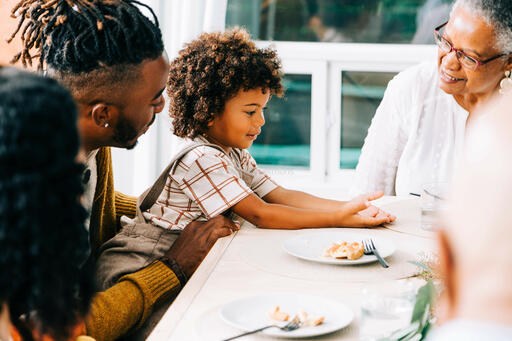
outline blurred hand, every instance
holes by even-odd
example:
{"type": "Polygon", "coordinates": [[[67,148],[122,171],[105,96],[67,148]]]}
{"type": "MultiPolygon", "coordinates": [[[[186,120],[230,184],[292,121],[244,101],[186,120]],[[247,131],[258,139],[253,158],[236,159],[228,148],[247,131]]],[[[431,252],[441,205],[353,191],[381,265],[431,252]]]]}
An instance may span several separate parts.
{"type": "Polygon", "coordinates": [[[374,227],[386,223],[393,222],[396,218],[396,217],[370,204],[369,202],[377,199],[383,196],[383,191],[378,191],[372,193],[359,196],[347,202],[339,212],[340,216],[340,226],[349,227],[374,227]]]}
{"type": "Polygon", "coordinates": [[[194,221],[188,224],[174,243],[165,256],[176,261],[177,264],[189,279],[218,239],[227,236],[240,229],[239,223],[231,220],[221,215],[204,222],[194,221]]]}

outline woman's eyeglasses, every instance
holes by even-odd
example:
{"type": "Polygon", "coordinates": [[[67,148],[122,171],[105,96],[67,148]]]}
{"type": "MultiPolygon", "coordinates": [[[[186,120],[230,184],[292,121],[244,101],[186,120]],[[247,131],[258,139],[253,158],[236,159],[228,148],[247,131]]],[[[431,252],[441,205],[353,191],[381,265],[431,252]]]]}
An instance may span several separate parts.
{"type": "Polygon", "coordinates": [[[439,30],[444,27],[448,22],[447,22],[439,26],[434,29],[434,36],[437,46],[444,52],[448,54],[455,50],[455,52],[458,60],[462,66],[468,69],[475,70],[480,66],[485,64],[496,59],[506,55],[502,53],[493,57],[482,61],[468,55],[461,50],[454,48],[451,43],[442,36],[439,30]]]}

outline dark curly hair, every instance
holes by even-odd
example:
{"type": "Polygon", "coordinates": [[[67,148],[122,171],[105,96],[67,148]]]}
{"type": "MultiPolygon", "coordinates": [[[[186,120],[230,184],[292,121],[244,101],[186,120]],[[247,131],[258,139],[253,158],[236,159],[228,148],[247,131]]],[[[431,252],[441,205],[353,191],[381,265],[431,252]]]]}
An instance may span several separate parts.
{"type": "Polygon", "coordinates": [[[38,69],[46,69],[74,93],[76,88],[86,87],[107,89],[114,83],[119,89],[128,81],[132,81],[139,76],[138,67],[146,60],[153,60],[161,56],[164,50],[162,37],[157,18],[150,7],[136,0],[20,0],[12,10],[12,17],[18,18],[18,27],[8,39],[9,43],[19,32],[24,48],[12,59],[11,64],[21,60],[23,65],[32,65],[32,59],[38,55],[38,69]],[[142,13],[137,6],[142,6],[149,10],[153,20],[151,20],[142,13]],[[36,51],[36,55],[31,55],[31,51],[36,51]]]}
{"type": "Polygon", "coordinates": [[[14,57],[14,62],[21,58],[24,65],[32,63],[31,49],[35,48],[39,53],[39,68],[43,68],[45,63],[58,70],[66,70],[76,74],[82,72],[88,72],[101,67],[123,64],[140,64],[143,60],[159,58],[163,51],[163,43],[157,19],[150,7],[138,1],[132,0],[22,0],[12,9],[12,16],[19,19],[18,27],[8,40],[12,40],[21,29],[21,37],[24,44],[22,51],[14,57]],[[135,5],[139,5],[148,9],[153,17],[154,23],[144,16],[135,5]]]}
{"type": "Polygon", "coordinates": [[[171,64],[167,89],[170,100],[170,114],[173,119],[173,131],[176,136],[193,138],[206,132],[208,123],[217,115],[222,114],[226,102],[233,97],[241,90],[245,91],[260,88],[264,91],[270,91],[271,95],[282,96],[283,92],[281,64],[276,51],[270,48],[262,49],[257,48],[247,32],[242,29],[237,28],[221,33],[204,33],[197,39],[186,45],[179,55],[171,64]]]}
{"type": "Polygon", "coordinates": [[[0,275],[0,301],[8,304],[12,321],[24,335],[24,340],[31,339],[30,333],[24,328],[19,319],[21,315],[36,312],[40,334],[48,334],[58,341],[68,339],[70,330],[86,312],[93,292],[92,273],[80,268],[88,254],[88,234],[84,226],[87,211],[78,203],[82,192],[81,175],[84,168],[75,160],[80,145],[76,122],[77,110],[71,95],[54,80],[14,69],[0,67],[0,275]],[[81,293],[78,300],[78,287],[81,293]]]}

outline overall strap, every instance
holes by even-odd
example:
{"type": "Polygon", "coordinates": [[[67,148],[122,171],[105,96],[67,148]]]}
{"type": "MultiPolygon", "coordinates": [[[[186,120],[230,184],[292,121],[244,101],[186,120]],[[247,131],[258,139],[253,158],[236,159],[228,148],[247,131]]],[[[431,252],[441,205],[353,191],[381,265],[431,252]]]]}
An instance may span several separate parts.
{"type": "Polygon", "coordinates": [[[179,152],[170,162],[152,186],[148,189],[138,198],[137,205],[137,216],[144,220],[142,213],[152,207],[157,200],[159,196],[163,190],[165,186],[168,175],[174,171],[182,157],[183,157],[189,152],[198,147],[203,146],[208,146],[219,150],[225,154],[226,153],[220,146],[208,143],[196,143],[188,146],[179,152]]]}

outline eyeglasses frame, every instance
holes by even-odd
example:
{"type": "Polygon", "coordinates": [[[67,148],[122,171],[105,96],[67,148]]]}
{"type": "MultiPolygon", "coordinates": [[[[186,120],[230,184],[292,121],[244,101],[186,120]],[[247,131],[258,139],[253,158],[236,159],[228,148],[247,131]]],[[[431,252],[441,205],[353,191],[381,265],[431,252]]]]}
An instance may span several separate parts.
{"type": "MultiPolygon", "coordinates": [[[[451,42],[450,42],[445,38],[441,34],[439,30],[449,23],[447,21],[434,29],[434,36],[437,45],[437,41],[436,36],[437,35],[447,43],[451,50],[445,53],[449,54],[453,51],[455,51],[457,58],[458,61],[460,59],[459,55],[462,55],[467,57],[476,61],[476,66],[471,70],[475,71],[478,67],[486,64],[494,60],[507,55],[508,54],[502,53],[495,56],[482,61],[474,57],[468,55],[463,51],[459,49],[454,48],[451,42]]],[[[468,67],[464,66],[461,62],[461,65],[467,68],[468,67]]]]}

